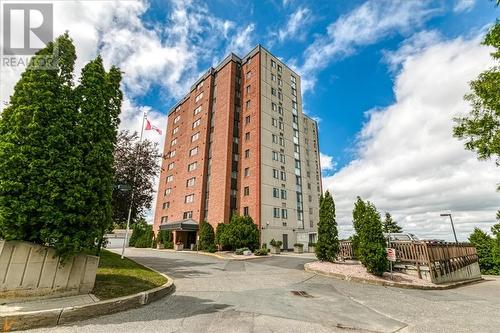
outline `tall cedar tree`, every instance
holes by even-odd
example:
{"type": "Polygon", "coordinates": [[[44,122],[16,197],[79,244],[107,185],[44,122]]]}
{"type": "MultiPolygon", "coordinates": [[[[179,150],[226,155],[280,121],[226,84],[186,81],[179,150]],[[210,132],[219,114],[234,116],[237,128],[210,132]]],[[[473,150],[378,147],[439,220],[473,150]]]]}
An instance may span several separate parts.
{"type": "Polygon", "coordinates": [[[100,56],[90,62],[83,68],[80,85],[76,89],[79,110],[81,135],[82,140],[81,147],[83,154],[83,165],[87,176],[85,186],[86,190],[86,209],[88,213],[86,217],[89,224],[94,224],[95,236],[97,243],[97,253],[99,253],[105,233],[113,228],[112,209],[112,198],[114,178],[113,159],[114,146],[116,142],[122,96],[120,89],[121,73],[116,67],[112,67],[108,74],[105,70],[100,56]]]}
{"type": "Polygon", "coordinates": [[[389,265],[386,257],[386,242],[383,235],[380,215],[373,204],[369,202],[366,203],[358,196],[353,212],[353,222],[354,228],[359,238],[358,251],[359,259],[368,272],[381,276],[389,265]]]}
{"type": "Polygon", "coordinates": [[[204,221],[200,223],[199,234],[199,249],[202,250],[208,250],[210,251],[215,250],[215,235],[214,230],[210,223],[204,221]]]}
{"type": "Polygon", "coordinates": [[[402,228],[398,225],[396,221],[395,222],[390,214],[391,213],[386,212],[385,214],[385,218],[383,222],[383,232],[388,233],[398,233],[402,232],[402,228]]]}
{"type": "Polygon", "coordinates": [[[316,244],[315,251],[317,258],[322,261],[334,262],[336,259],[340,249],[335,211],[335,206],[333,198],[327,190],[325,194],[320,201],[320,215],[318,227],[318,240],[316,244]]]}
{"type": "Polygon", "coordinates": [[[500,267],[496,267],[493,254],[494,240],[489,235],[478,228],[475,228],[473,232],[469,237],[469,240],[476,248],[479,259],[479,264],[482,274],[496,274],[500,273],[500,267]]]}
{"type": "MultiPolygon", "coordinates": [[[[16,85],[8,107],[3,112],[0,119],[0,237],[9,240],[22,240],[55,247],[56,253],[65,259],[83,250],[95,248],[102,230],[102,220],[91,219],[88,215],[98,216],[89,204],[89,196],[96,186],[88,187],[97,182],[108,183],[107,179],[93,178],[86,167],[88,150],[84,148],[82,134],[92,129],[86,129],[79,111],[80,98],[73,82],[73,72],[76,55],[72,40],[65,33],[36,54],[16,85]],[[39,58],[51,58],[54,54],[57,58],[54,69],[40,69],[35,66],[39,58]]],[[[108,91],[113,96],[115,110],[119,110],[122,93],[118,94],[120,78],[117,71],[110,74],[113,78],[115,93],[108,91]]],[[[100,151],[101,160],[107,160],[106,151],[100,151]]],[[[113,127],[114,123],[100,123],[104,127],[113,127]]],[[[98,157],[93,157],[96,164],[100,163],[98,157]]],[[[88,80],[86,84],[95,84],[94,80],[88,80]]],[[[89,119],[88,123],[95,120],[89,119]]]]}
{"type": "MultiPolygon", "coordinates": [[[[125,184],[130,186],[134,191],[134,200],[132,208],[131,218],[132,224],[139,219],[143,217],[146,211],[151,208],[154,194],[154,185],[153,180],[158,176],[160,169],[160,165],[159,161],[161,156],[158,152],[158,144],[147,140],[143,140],[142,144],[139,144],[139,138],[137,133],[124,130],[119,132],[114,152],[115,184],[125,184]],[[136,175],[134,183],[134,174],[136,175]]],[[[113,192],[113,217],[114,223],[122,227],[126,226],[131,197],[130,191],[124,191],[116,188],[113,192]]]]}

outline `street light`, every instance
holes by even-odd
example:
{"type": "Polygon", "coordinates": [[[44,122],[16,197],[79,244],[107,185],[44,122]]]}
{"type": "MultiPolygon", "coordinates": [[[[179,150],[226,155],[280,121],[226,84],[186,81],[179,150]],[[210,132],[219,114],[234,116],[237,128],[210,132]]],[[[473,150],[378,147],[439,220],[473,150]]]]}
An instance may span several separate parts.
{"type": "Polygon", "coordinates": [[[440,216],[445,217],[445,216],[449,216],[451,223],[452,228],[456,244],[457,242],[458,244],[458,242],[454,226],[451,213],[442,213],[444,214],[440,214],[440,216]]]}

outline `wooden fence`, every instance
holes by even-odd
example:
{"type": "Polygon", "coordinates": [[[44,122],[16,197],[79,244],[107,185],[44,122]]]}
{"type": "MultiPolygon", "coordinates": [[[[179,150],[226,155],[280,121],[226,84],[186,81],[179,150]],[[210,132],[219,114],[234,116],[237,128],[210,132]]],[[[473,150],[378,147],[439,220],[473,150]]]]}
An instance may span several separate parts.
{"type": "MultiPolygon", "coordinates": [[[[441,242],[437,243],[422,241],[392,241],[389,246],[396,250],[396,262],[404,264],[410,264],[415,266],[417,271],[418,277],[422,279],[421,266],[427,266],[431,279],[433,282],[444,276],[478,262],[478,258],[476,249],[472,244],[466,243],[449,243],[441,242]]],[[[351,241],[341,241],[341,251],[340,255],[343,260],[348,259],[354,259],[354,255],[351,241]]]]}

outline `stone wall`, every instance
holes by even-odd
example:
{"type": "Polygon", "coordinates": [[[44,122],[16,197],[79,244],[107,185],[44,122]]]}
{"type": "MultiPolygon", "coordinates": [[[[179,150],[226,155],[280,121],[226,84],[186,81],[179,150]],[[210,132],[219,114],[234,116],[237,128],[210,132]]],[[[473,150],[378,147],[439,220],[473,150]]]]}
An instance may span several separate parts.
{"type": "Polygon", "coordinates": [[[0,298],[19,298],[35,296],[56,296],[90,293],[94,286],[99,257],[81,254],[69,259],[61,265],[61,258],[57,256],[53,248],[22,241],[6,241],[0,240],[0,298]]]}

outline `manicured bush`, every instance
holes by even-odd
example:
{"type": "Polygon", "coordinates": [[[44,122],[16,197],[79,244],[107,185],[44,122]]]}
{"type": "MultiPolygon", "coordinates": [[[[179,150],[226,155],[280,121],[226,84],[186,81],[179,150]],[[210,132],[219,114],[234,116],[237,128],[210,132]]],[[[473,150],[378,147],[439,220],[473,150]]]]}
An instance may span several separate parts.
{"type": "Polygon", "coordinates": [[[282,241],[277,241],[273,238],[270,242],[270,244],[271,246],[280,248],[282,245],[283,244],[282,241]]]}
{"type": "Polygon", "coordinates": [[[268,249],[266,248],[262,248],[254,250],[254,255],[259,256],[266,256],[268,253],[268,249]]]}
{"type": "Polygon", "coordinates": [[[318,227],[318,240],[315,249],[316,256],[319,260],[333,262],[335,261],[340,250],[340,244],[338,238],[338,233],[336,219],[335,206],[333,198],[327,190],[325,195],[320,198],[320,213],[318,227]]]}
{"type": "Polygon", "coordinates": [[[152,229],[152,225],[148,225],[145,220],[141,220],[137,222],[134,226],[132,234],[129,241],[129,246],[139,248],[144,248],[153,247],[155,244],[154,238],[154,234],[152,229]]]}
{"type": "Polygon", "coordinates": [[[242,248],[240,248],[235,250],[235,254],[238,255],[243,255],[244,251],[250,251],[250,249],[246,247],[242,248]]]}
{"type": "Polygon", "coordinates": [[[253,222],[252,218],[248,216],[240,216],[235,214],[231,219],[230,223],[225,225],[220,223],[217,228],[216,237],[217,244],[225,248],[234,249],[245,247],[247,247],[251,250],[255,249],[259,247],[259,231],[257,227],[253,222]]]}
{"type": "Polygon", "coordinates": [[[213,227],[208,223],[208,222],[204,221],[200,223],[199,236],[199,250],[202,250],[207,251],[212,248],[215,249],[215,236],[213,227]]]}
{"type": "Polygon", "coordinates": [[[375,275],[382,276],[388,266],[388,263],[386,255],[386,241],[383,235],[380,215],[373,204],[369,202],[366,203],[358,196],[353,212],[353,220],[354,228],[359,238],[359,243],[358,248],[359,258],[358,258],[365,267],[367,271],[375,275]]]}
{"type": "Polygon", "coordinates": [[[301,243],[296,243],[295,242],[294,247],[303,247],[303,244],[301,243]]]}

